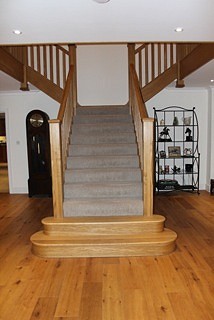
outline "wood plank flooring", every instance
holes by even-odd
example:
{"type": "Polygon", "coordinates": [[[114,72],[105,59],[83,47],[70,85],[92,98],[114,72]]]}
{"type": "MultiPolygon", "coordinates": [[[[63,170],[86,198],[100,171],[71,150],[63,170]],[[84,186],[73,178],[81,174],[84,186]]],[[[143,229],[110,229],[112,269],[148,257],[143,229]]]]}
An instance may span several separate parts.
{"type": "Polygon", "coordinates": [[[210,196],[207,192],[203,192],[199,195],[181,192],[155,196],[155,212],[167,218],[166,226],[177,232],[178,236],[176,251],[168,256],[152,257],[106,258],[58,259],[41,259],[32,255],[31,251],[30,236],[41,228],[41,219],[52,214],[52,199],[46,198],[30,198],[26,195],[16,195],[0,194],[0,320],[7,320],[141,320],[214,320],[214,196],[210,196]]]}

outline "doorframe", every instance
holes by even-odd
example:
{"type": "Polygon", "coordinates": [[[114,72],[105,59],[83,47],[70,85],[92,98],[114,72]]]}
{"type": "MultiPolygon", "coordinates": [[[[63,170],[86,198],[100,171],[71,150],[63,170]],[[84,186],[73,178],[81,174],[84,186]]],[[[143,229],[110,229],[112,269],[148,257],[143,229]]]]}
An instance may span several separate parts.
{"type": "Polygon", "coordinates": [[[12,179],[11,175],[12,176],[11,172],[12,172],[11,166],[10,151],[10,144],[9,131],[10,133],[9,126],[9,112],[8,108],[1,108],[0,111],[0,113],[4,113],[5,115],[5,121],[6,137],[6,141],[7,141],[6,145],[7,159],[8,169],[8,173],[9,191],[9,195],[11,192],[12,187],[11,183],[12,179]]]}

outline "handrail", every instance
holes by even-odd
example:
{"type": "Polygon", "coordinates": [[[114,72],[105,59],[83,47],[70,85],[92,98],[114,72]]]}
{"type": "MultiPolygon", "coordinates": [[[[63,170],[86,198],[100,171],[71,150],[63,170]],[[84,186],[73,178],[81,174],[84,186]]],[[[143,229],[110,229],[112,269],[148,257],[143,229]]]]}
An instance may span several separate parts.
{"type": "Polygon", "coordinates": [[[134,123],[137,140],[139,154],[143,180],[143,190],[144,212],[145,216],[153,216],[153,192],[154,160],[154,122],[154,118],[149,118],[143,98],[141,92],[136,72],[133,64],[130,64],[129,69],[131,82],[131,109],[134,121],[134,123]]]}
{"type": "Polygon", "coordinates": [[[64,173],[66,165],[66,161],[68,144],[70,135],[70,130],[73,118],[75,112],[74,108],[74,104],[72,92],[74,76],[74,66],[71,64],[63,94],[62,103],[61,103],[57,118],[49,121],[50,127],[50,135],[51,155],[52,177],[52,185],[53,203],[53,207],[54,217],[59,218],[63,218],[63,189],[64,173]]]}
{"type": "Polygon", "coordinates": [[[132,78],[133,84],[133,89],[134,89],[140,114],[142,119],[148,117],[148,115],[142,95],[140,85],[139,87],[139,83],[137,75],[135,68],[133,64],[130,65],[130,70],[132,78]]]}
{"type": "Polygon", "coordinates": [[[65,87],[63,93],[62,100],[58,114],[57,119],[61,121],[63,120],[63,117],[65,113],[67,99],[69,94],[70,86],[70,84],[72,80],[74,69],[72,65],[71,64],[67,79],[65,87]]]}

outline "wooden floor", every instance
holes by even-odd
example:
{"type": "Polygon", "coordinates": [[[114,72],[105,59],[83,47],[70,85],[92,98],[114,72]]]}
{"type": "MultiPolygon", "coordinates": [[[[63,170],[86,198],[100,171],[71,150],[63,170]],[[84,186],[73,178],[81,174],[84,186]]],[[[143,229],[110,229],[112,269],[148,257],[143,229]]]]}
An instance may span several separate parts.
{"type": "Polygon", "coordinates": [[[185,193],[162,195],[156,196],[155,207],[156,212],[167,217],[166,226],[177,232],[178,236],[176,251],[168,256],[153,257],[109,258],[57,259],[44,260],[31,255],[30,235],[41,228],[40,220],[52,213],[51,198],[29,198],[25,195],[0,194],[0,320],[30,320],[34,319],[51,320],[154,320],[214,320],[214,197],[203,191],[200,195],[185,193]]]}

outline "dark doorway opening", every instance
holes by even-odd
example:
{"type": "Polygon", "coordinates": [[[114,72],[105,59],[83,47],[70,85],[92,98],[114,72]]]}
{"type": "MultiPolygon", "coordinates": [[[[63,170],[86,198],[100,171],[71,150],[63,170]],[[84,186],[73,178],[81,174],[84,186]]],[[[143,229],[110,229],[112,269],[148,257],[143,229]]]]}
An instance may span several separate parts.
{"type": "Polygon", "coordinates": [[[9,193],[9,187],[8,170],[7,151],[7,147],[6,130],[5,117],[5,113],[0,113],[0,193],[9,193]]]}

